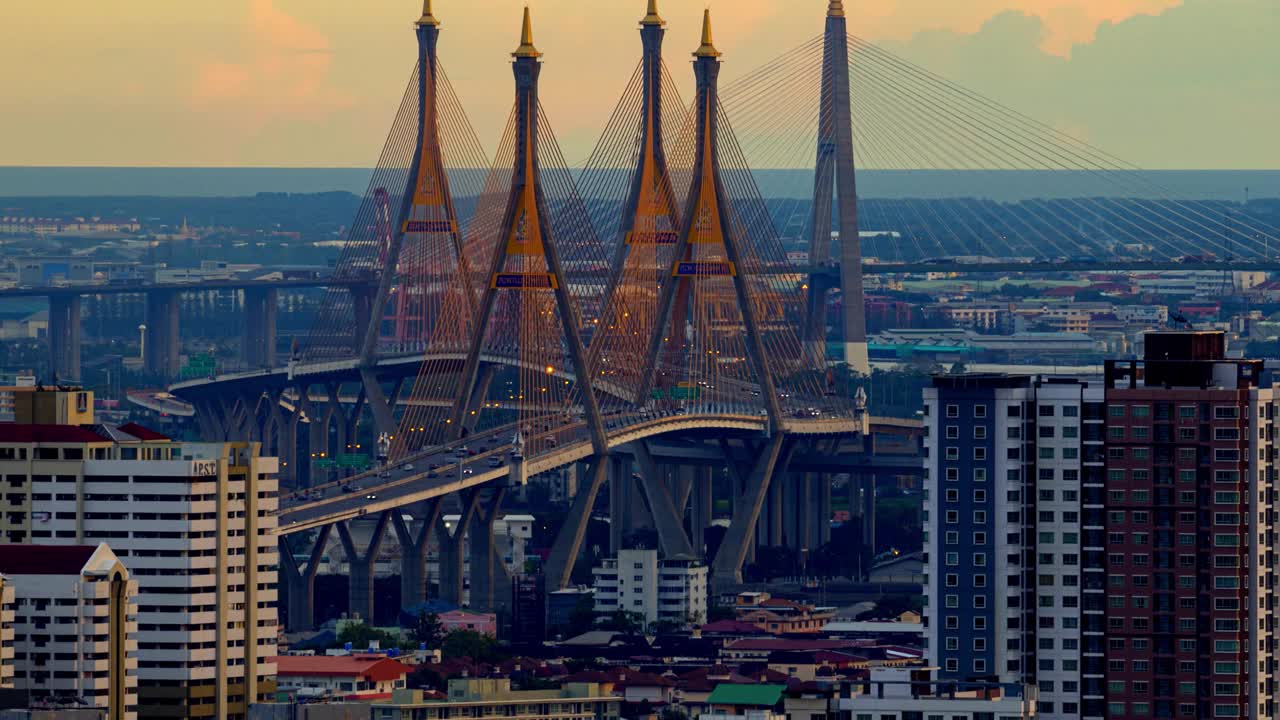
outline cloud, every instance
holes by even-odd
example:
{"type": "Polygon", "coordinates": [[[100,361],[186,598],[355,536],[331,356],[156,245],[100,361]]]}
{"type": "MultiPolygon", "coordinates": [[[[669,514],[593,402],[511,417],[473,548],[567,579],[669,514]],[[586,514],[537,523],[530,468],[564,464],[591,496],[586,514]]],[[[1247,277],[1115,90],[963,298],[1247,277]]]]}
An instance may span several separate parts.
{"type": "Polygon", "coordinates": [[[351,106],[352,100],[348,94],[336,88],[330,81],[333,56],[328,38],[323,32],[278,9],[271,0],[251,0],[244,29],[243,57],[234,61],[217,58],[208,59],[196,66],[189,99],[190,108],[199,111],[237,110],[238,125],[245,129],[259,129],[278,118],[322,115],[351,106]]]}
{"type": "Polygon", "coordinates": [[[1062,57],[1069,56],[1074,46],[1091,43],[1102,25],[1119,23],[1137,16],[1159,14],[1184,4],[1182,0],[891,0],[887,3],[853,3],[851,9],[854,33],[873,39],[889,39],[901,41],[920,31],[948,31],[961,34],[975,34],[993,18],[1003,13],[1014,12],[1036,18],[1042,23],[1036,46],[1046,53],[1062,57]]]}
{"type": "Polygon", "coordinates": [[[948,78],[1142,166],[1152,168],[1280,168],[1280,143],[1274,142],[1274,119],[1280,116],[1280,96],[1273,70],[1280,65],[1280,46],[1268,40],[1280,33],[1280,15],[1273,0],[1189,0],[1158,16],[1135,16],[1123,21],[1099,25],[1094,42],[1076,47],[1069,59],[1044,53],[1040,46],[1045,32],[1045,20],[1013,11],[998,15],[972,34],[943,31],[921,33],[902,43],[887,42],[884,47],[948,78]]]}

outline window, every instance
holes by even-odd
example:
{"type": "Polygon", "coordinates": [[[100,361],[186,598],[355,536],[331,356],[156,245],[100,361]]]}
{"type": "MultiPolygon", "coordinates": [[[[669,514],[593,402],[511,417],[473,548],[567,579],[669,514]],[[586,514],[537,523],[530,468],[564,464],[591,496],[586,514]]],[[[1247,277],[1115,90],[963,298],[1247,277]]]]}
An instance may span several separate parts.
{"type": "Polygon", "coordinates": [[[987,480],[987,468],[975,468],[973,471],[973,481],[976,483],[985,483],[987,480]]]}
{"type": "Polygon", "coordinates": [[[955,404],[948,404],[945,408],[945,413],[947,418],[959,418],[959,406],[955,404]]]}
{"type": "Polygon", "coordinates": [[[1124,405],[1110,405],[1108,408],[1108,416],[1112,418],[1121,418],[1125,417],[1126,409],[1124,405]]]}
{"type": "Polygon", "coordinates": [[[949,425],[945,427],[945,438],[949,440],[954,440],[959,439],[959,426],[955,425],[949,425]]]}
{"type": "Polygon", "coordinates": [[[973,429],[973,439],[978,440],[985,440],[987,437],[987,430],[986,426],[980,425],[976,425],[973,429]]]}
{"type": "Polygon", "coordinates": [[[976,461],[982,461],[986,460],[986,447],[973,447],[973,459],[976,461]]]}
{"type": "Polygon", "coordinates": [[[1039,417],[1055,417],[1055,406],[1049,405],[1039,405],[1039,417]]]}

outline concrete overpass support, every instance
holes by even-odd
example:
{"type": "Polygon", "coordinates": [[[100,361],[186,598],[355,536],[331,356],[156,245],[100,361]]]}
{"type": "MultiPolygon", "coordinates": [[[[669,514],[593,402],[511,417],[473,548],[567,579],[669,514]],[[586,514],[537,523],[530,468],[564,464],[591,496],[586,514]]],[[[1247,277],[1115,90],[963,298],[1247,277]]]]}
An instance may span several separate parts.
{"type": "Polygon", "coordinates": [[[463,501],[458,523],[451,536],[442,526],[440,537],[440,571],[441,577],[440,588],[442,600],[461,607],[465,596],[464,551],[464,539],[481,502],[481,492],[478,488],[467,492],[463,501]]]}
{"type": "Polygon", "coordinates": [[[387,510],[380,513],[373,527],[366,547],[362,551],[357,545],[351,531],[351,520],[337,523],[339,538],[348,563],[349,575],[349,615],[363,618],[372,624],[374,613],[374,572],[377,556],[393,511],[387,510]]]}
{"type": "Polygon", "coordinates": [[[823,546],[831,541],[832,499],[832,477],[826,473],[816,475],[818,486],[818,501],[816,505],[817,547],[823,546]]]}
{"type": "Polygon", "coordinates": [[[57,382],[71,381],[76,382],[81,381],[81,297],[77,295],[57,295],[49,297],[48,341],[50,356],[50,370],[57,382]]]}
{"type": "Polygon", "coordinates": [[[181,340],[179,325],[179,318],[181,294],[176,289],[149,290],[145,296],[144,369],[148,372],[168,378],[176,377],[179,371],[181,340]]]}
{"type": "Polygon", "coordinates": [[[685,533],[681,516],[677,510],[668,486],[646,445],[642,442],[631,443],[640,469],[640,484],[649,511],[653,519],[659,539],[660,549],[664,557],[684,556],[693,555],[693,549],[688,537],[685,533]]]}
{"type": "Polygon", "coordinates": [[[574,566],[580,555],[581,547],[599,491],[608,475],[610,460],[606,457],[595,457],[585,483],[575,495],[568,516],[553,545],[546,564],[547,591],[552,591],[565,588],[569,585],[574,566]]]}
{"type": "Polygon", "coordinates": [[[735,504],[731,523],[712,565],[713,584],[719,589],[731,588],[742,582],[742,567],[747,555],[760,513],[773,480],[785,472],[791,450],[784,432],[778,432],[771,437],[759,455],[748,479],[746,488],[735,504]]]}
{"type": "Polygon", "coordinates": [[[392,511],[392,522],[401,550],[401,609],[407,609],[421,604],[427,600],[426,563],[428,543],[439,521],[442,507],[442,497],[423,502],[417,506],[420,519],[415,530],[406,521],[402,510],[392,511]]]}
{"type": "Polygon", "coordinates": [[[244,327],[242,337],[242,359],[248,368],[265,368],[274,367],[276,363],[278,293],[275,288],[256,287],[244,289],[244,327]]]}
{"type": "Polygon", "coordinates": [[[631,465],[629,461],[617,456],[610,456],[609,461],[610,513],[610,552],[614,557],[622,549],[625,536],[634,526],[632,499],[633,484],[630,469],[631,465]]]}
{"type": "Polygon", "coordinates": [[[279,536],[279,545],[280,564],[286,589],[288,605],[288,616],[287,627],[288,631],[301,631],[310,630],[315,627],[314,604],[314,581],[322,557],[330,535],[331,527],[327,525],[319,528],[317,537],[309,552],[305,566],[299,565],[296,557],[288,545],[288,536],[279,536]]]}
{"type": "Polygon", "coordinates": [[[499,515],[501,504],[507,489],[501,486],[492,490],[487,501],[474,514],[470,525],[469,560],[470,589],[469,604],[473,610],[492,611],[509,605],[510,588],[507,570],[504,563],[497,557],[494,542],[494,524],[499,515]],[[503,588],[507,591],[504,597],[503,588]]]}
{"type": "Polygon", "coordinates": [[[702,557],[705,553],[705,532],[711,525],[714,515],[713,481],[715,468],[697,468],[690,494],[690,515],[691,541],[696,553],[702,557]]]}
{"type": "Polygon", "coordinates": [[[365,286],[352,286],[350,289],[355,320],[352,330],[352,342],[353,352],[360,353],[366,340],[366,333],[374,317],[375,296],[378,289],[365,286]]]}

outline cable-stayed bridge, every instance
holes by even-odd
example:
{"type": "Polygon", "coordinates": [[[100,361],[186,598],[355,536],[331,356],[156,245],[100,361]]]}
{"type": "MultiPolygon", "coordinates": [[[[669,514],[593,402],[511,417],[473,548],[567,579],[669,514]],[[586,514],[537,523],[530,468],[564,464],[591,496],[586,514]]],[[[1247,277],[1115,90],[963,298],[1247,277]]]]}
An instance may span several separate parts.
{"type": "MultiPolygon", "coordinates": [[[[330,534],[336,530],[351,568],[351,610],[368,616],[372,608],[372,566],[389,526],[401,542],[405,604],[425,597],[424,555],[432,536],[441,549],[441,595],[480,608],[503,603],[506,569],[493,553],[493,524],[505,494],[532,475],[572,468],[581,482],[546,568],[551,585],[568,583],[598,494],[608,485],[614,550],[632,525],[649,522],[667,556],[702,556],[716,491],[726,493],[732,510],[728,531],[709,561],[718,585],[733,585],[758,546],[814,549],[829,539],[832,479],[843,475],[864,530],[864,557],[873,555],[875,474],[880,470],[911,471],[876,459],[876,435],[914,436],[919,424],[866,417],[865,404],[844,396],[822,354],[828,334],[828,293],[839,288],[847,306],[861,307],[862,249],[858,230],[870,221],[918,251],[949,251],[953,242],[936,228],[956,226],[1009,253],[1028,247],[1078,254],[1061,224],[1086,222],[1128,241],[1164,237],[1170,258],[1241,234],[1188,205],[1158,222],[1100,198],[1040,204],[1015,227],[993,221],[981,207],[928,207],[928,216],[858,200],[856,166],[914,167],[943,145],[933,134],[908,156],[891,144],[893,124],[860,108],[897,97],[917,124],[927,117],[977,135],[959,169],[999,173],[1060,156],[1032,143],[1071,142],[1020,117],[1023,134],[995,141],[974,110],[941,115],[910,104],[953,102],[986,109],[988,102],[903,63],[848,34],[842,4],[830,1],[822,36],[720,91],[721,60],[706,13],[701,46],[694,52],[695,99],[686,105],[661,57],[665,23],[652,0],[641,23],[642,57],[585,169],[575,174],[564,160],[537,92],[543,67],[527,9],[514,63],[515,103],[494,159],[488,163],[439,62],[440,25],[428,1],[417,24],[419,60],[314,328],[286,367],[181,383],[173,391],[193,403],[207,435],[257,439],[282,458],[282,473],[298,490],[283,500],[280,521],[292,626],[310,625],[313,575],[330,534]],[[812,168],[806,200],[767,204],[750,169],[754,166],[812,168]],[[720,477],[669,452],[672,442],[695,445],[722,458],[720,477]],[[866,75],[874,62],[882,73],[904,72],[934,95],[885,88],[883,75],[866,75]],[[332,467],[374,451],[387,463],[363,472],[332,467]],[[461,519],[452,534],[437,522],[445,502],[458,504],[461,519]],[[812,262],[799,271],[787,261],[788,242],[804,246],[812,262]],[[459,197],[476,198],[469,217],[459,213],[459,197]],[[352,528],[370,522],[367,544],[352,528]],[[310,546],[293,549],[289,536],[305,537],[310,546]]],[[[867,371],[863,314],[848,312],[835,323],[849,366],[867,371]]]]}

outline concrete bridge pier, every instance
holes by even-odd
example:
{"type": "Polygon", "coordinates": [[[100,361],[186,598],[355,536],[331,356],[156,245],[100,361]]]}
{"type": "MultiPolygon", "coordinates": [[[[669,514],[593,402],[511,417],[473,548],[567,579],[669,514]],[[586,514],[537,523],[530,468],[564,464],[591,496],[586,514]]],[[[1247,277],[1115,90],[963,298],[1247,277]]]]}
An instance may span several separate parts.
{"type": "Polygon", "coordinates": [[[850,475],[848,487],[850,514],[860,519],[862,532],[861,561],[859,565],[863,579],[868,578],[871,565],[875,555],[876,516],[875,501],[875,480],[874,475],[857,473],[850,475]]]}
{"type": "Polygon", "coordinates": [[[424,603],[427,598],[426,560],[429,541],[438,526],[442,508],[442,498],[435,498],[418,504],[416,514],[421,514],[416,529],[406,522],[403,510],[392,511],[392,522],[401,550],[401,608],[406,609],[424,603]]]}
{"type": "Polygon", "coordinates": [[[711,467],[696,468],[690,495],[690,518],[691,542],[696,553],[701,557],[705,557],[705,532],[711,525],[714,515],[713,485],[715,469],[711,467]]]}
{"type": "Polygon", "coordinates": [[[333,526],[326,525],[318,529],[316,538],[310,549],[305,566],[301,566],[288,544],[288,536],[279,536],[279,549],[280,561],[287,598],[288,617],[286,626],[288,631],[300,631],[309,630],[315,627],[315,577],[333,526]]]}
{"type": "Polygon", "coordinates": [[[165,289],[163,290],[149,290],[145,294],[144,370],[166,378],[172,378],[178,375],[180,368],[181,337],[179,327],[179,319],[181,295],[178,290],[165,289]]]}
{"type": "Polygon", "coordinates": [[[742,583],[742,567],[746,559],[753,535],[768,493],[775,480],[785,473],[794,445],[788,442],[786,434],[779,431],[773,435],[762,448],[748,478],[744,492],[736,500],[730,526],[712,563],[712,582],[717,590],[729,589],[742,583]]]}
{"type": "Polygon", "coordinates": [[[496,548],[494,544],[494,524],[499,515],[501,504],[506,492],[504,485],[490,491],[489,497],[473,515],[469,530],[470,535],[469,548],[470,552],[469,565],[470,584],[469,607],[482,611],[492,611],[509,606],[510,585],[506,566],[496,555],[496,548]]]}
{"type": "Polygon", "coordinates": [[[614,556],[622,549],[625,536],[634,526],[632,498],[633,486],[630,469],[631,465],[630,460],[614,454],[608,458],[609,470],[610,554],[614,556]]]}
{"type": "Polygon", "coordinates": [[[358,616],[372,624],[374,615],[374,573],[377,556],[392,514],[390,510],[380,512],[364,549],[359,548],[351,531],[351,521],[336,522],[340,542],[347,560],[349,579],[349,616],[358,616]]]}
{"type": "Polygon", "coordinates": [[[53,295],[49,299],[48,340],[51,373],[58,382],[78,382],[81,378],[81,344],[82,340],[81,299],[80,295],[53,295]]]}
{"type": "Polygon", "coordinates": [[[256,287],[244,289],[244,320],[241,351],[244,364],[249,368],[269,368],[275,366],[276,362],[278,291],[270,287],[256,287]]]}
{"type": "Polygon", "coordinates": [[[581,547],[599,491],[609,475],[609,457],[594,457],[590,470],[585,475],[585,483],[579,487],[575,495],[567,518],[554,542],[546,564],[547,590],[552,591],[565,588],[570,582],[573,570],[581,551],[581,547]]]}
{"type": "Polygon", "coordinates": [[[639,484],[643,493],[647,508],[654,521],[655,528],[658,534],[661,553],[665,557],[684,556],[693,555],[693,548],[685,532],[681,516],[672,497],[669,486],[644,442],[638,442],[630,444],[639,465],[639,484]]]}
{"type": "Polygon", "coordinates": [[[440,585],[441,599],[456,606],[461,606],[465,597],[464,550],[464,539],[480,504],[482,492],[478,489],[472,489],[465,494],[457,526],[451,535],[442,527],[440,535],[440,585]]]}

